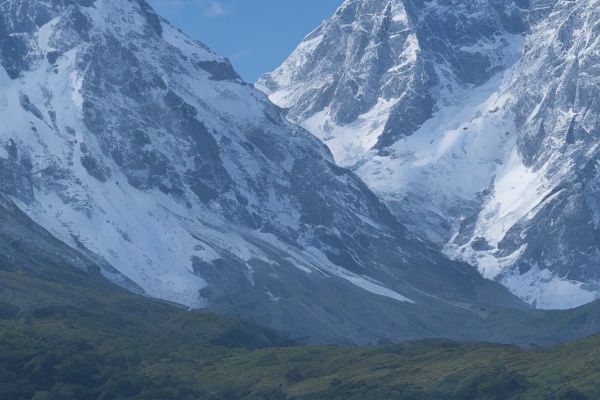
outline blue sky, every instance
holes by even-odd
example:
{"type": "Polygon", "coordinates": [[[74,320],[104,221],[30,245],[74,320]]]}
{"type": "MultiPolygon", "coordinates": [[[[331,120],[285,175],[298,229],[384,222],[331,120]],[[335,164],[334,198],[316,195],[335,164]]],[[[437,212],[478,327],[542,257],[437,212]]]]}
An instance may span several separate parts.
{"type": "Polygon", "coordinates": [[[319,25],[322,20],[329,18],[343,0],[147,0],[161,16],[165,17],[189,35],[205,43],[217,52],[230,58],[236,69],[246,81],[252,82],[261,74],[272,70],[280,64],[307,34],[319,25]]]}

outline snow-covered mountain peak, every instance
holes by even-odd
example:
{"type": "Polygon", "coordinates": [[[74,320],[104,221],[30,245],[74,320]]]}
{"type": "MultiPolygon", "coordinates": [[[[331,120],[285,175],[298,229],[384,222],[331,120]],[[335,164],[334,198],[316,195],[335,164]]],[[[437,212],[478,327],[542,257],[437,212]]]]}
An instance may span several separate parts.
{"type": "Polygon", "coordinates": [[[514,60],[514,36],[524,31],[525,23],[521,8],[514,2],[501,2],[494,4],[488,1],[450,2],[415,2],[372,0],[351,0],[343,3],[334,16],[309,35],[279,68],[259,80],[257,86],[268,94],[275,103],[290,110],[290,115],[293,120],[301,123],[327,143],[341,165],[354,165],[367,155],[371,149],[381,150],[393,144],[398,138],[412,135],[436,110],[453,101],[461,89],[485,82],[514,60]]]}
{"type": "Polygon", "coordinates": [[[353,168],[413,232],[444,248],[453,257],[466,260],[478,268],[484,276],[504,282],[515,293],[540,308],[567,308],[588,302],[600,296],[597,262],[600,249],[593,239],[597,233],[595,173],[599,116],[597,108],[598,66],[598,2],[544,0],[396,1],[346,1],[335,15],[313,32],[279,68],[263,77],[257,84],[276,103],[288,110],[289,118],[303,125],[330,147],[338,163],[353,168]],[[382,25],[389,9],[396,24],[382,25]],[[377,31],[374,22],[391,29],[377,31]]]}

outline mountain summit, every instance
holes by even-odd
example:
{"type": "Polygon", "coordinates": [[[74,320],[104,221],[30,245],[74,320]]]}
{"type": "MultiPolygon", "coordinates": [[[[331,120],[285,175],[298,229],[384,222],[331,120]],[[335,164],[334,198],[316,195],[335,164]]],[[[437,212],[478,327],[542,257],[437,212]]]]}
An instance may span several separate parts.
{"type": "Polygon", "coordinates": [[[526,0],[414,1],[392,0],[346,0],[332,18],[313,31],[277,70],[261,78],[257,84],[275,103],[288,110],[288,118],[303,125],[329,146],[339,164],[353,169],[414,234],[438,246],[451,257],[469,262],[486,277],[501,282],[524,301],[542,309],[569,308],[593,301],[600,296],[599,241],[598,136],[600,123],[598,59],[600,55],[598,36],[598,1],[526,0]]]}

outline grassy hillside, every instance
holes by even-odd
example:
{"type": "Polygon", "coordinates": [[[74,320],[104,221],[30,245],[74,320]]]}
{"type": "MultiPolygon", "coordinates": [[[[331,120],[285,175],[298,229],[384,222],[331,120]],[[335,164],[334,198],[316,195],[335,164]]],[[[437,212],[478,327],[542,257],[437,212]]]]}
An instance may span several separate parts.
{"type": "Polygon", "coordinates": [[[426,341],[389,346],[358,348],[292,346],[277,334],[256,326],[202,312],[189,312],[125,292],[99,280],[92,285],[88,274],[67,270],[68,274],[57,278],[43,277],[4,264],[0,271],[0,399],[251,399],[503,399],[600,399],[600,336],[546,350],[526,351],[514,347],[485,344],[461,344],[442,341],[426,341]]]}

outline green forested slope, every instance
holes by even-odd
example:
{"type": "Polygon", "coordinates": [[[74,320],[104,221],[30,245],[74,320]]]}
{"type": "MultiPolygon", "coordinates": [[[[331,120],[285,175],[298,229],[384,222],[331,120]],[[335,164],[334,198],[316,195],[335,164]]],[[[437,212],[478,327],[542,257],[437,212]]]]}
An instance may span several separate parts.
{"type": "Polygon", "coordinates": [[[68,270],[56,278],[44,277],[3,264],[0,274],[0,399],[281,399],[543,399],[600,399],[600,336],[544,350],[524,350],[510,346],[483,344],[461,344],[442,341],[427,341],[380,347],[352,348],[289,345],[281,336],[256,326],[202,312],[189,312],[123,291],[91,275],[68,270]]]}

